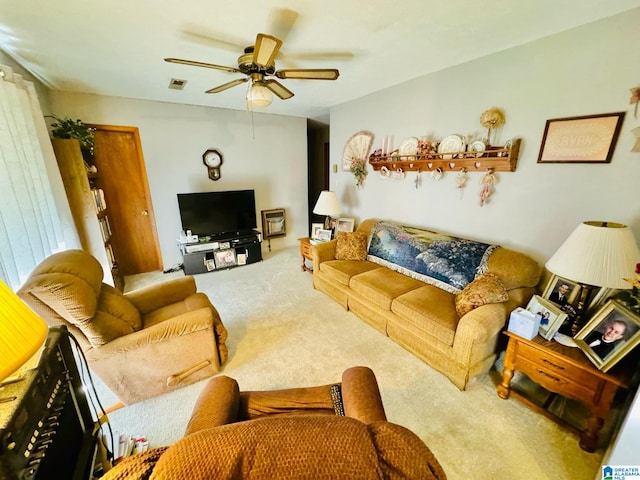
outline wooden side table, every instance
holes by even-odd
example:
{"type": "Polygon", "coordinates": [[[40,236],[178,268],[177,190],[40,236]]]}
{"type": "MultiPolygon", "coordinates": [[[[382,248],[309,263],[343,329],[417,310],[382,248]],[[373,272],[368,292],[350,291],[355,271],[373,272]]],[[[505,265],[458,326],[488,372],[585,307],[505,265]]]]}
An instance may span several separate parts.
{"type": "Polygon", "coordinates": [[[301,270],[303,271],[312,272],[314,269],[307,267],[305,260],[313,261],[311,250],[311,243],[309,237],[303,237],[298,239],[299,243],[301,259],[301,270]]]}
{"type": "Polygon", "coordinates": [[[594,452],[597,448],[599,431],[602,427],[618,387],[628,388],[629,375],[616,369],[607,373],[601,372],[590,362],[579,348],[571,348],[552,341],[547,341],[538,335],[530,341],[507,330],[506,335],[510,336],[505,357],[502,381],[497,388],[497,393],[500,398],[507,399],[512,395],[537,411],[579,434],[580,438],[579,444],[582,449],[588,452],[594,452]],[[558,418],[546,409],[547,403],[542,408],[509,387],[515,370],[525,373],[530,379],[551,392],[580,401],[589,409],[585,430],[579,430],[558,418]]]}

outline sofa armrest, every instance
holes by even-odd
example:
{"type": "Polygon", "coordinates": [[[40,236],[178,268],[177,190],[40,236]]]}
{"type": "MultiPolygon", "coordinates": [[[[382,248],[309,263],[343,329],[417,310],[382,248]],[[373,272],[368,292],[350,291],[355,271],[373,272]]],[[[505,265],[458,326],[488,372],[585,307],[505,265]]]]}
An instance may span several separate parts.
{"type": "Polygon", "coordinates": [[[456,331],[453,347],[457,360],[467,365],[474,349],[479,345],[485,344],[492,341],[497,336],[504,326],[506,321],[506,307],[504,303],[496,303],[481,306],[471,311],[462,317],[459,322],[456,331]]]}
{"type": "Polygon", "coordinates": [[[193,409],[191,417],[186,428],[184,436],[206,429],[232,423],[238,421],[239,400],[240,396],[239,391],[239,387],[235,379],[222,375],[209,380],[205,385],[199,396],[193,409]]]}
{"type": "Polygon", "coordinates": [[[337,240],[335,239],[330,241],[326,242],[319,243],[311,246],[311,250],[313,259],[313,267],[314,271],[318,271],[320,263],[331,260],[335,260],[337,240]]]}
{"type": "Polygon", "coordinates": [[[185,276],[160,283],[152,285],[129,292],[124,295],[143,315],[162,307],[178,302],[191,295],[196,293],[196,286],[194,276],[185,276]]]}
{"type": "Polygon", "coordinates": [[[353,367],[348,369],[343,373],[341,389],[345,415],[359,420],[367,424],[377,421],[385,421],[386,417],[377,381],[374,373],[369,367],[353,367]]]}

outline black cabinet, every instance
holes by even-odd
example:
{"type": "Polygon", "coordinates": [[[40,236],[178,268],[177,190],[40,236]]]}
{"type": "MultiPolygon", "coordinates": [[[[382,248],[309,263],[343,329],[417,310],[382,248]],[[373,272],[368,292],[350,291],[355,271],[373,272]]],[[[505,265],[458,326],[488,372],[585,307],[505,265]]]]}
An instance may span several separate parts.
{"type": "Polygon", "coordinates": [[[248,234],[237,236],[221,236],[212,241],[204,243],[186,244],[180,246],[183,257],[183,267],[186,275],[205,273],[212,271],[236,267],[257,262],[262,260],[261,245],[261,236],[260,232],[255,231],[248,234]]]}

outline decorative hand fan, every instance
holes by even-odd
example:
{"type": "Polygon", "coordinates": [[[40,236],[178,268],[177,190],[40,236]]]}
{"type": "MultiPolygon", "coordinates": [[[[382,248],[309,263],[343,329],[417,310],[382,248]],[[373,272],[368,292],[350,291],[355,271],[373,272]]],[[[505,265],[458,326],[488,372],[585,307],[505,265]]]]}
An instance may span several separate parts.
{"type": "Polygon", "coordinates": [[[374,135],[369,131],[362,130],[356,133],[349,138],[345,145],[343,153],[343,171],[350,171],[353,160],[362,160],[367,161],[369,156],[370,149],[373,142],[374,135]]]}

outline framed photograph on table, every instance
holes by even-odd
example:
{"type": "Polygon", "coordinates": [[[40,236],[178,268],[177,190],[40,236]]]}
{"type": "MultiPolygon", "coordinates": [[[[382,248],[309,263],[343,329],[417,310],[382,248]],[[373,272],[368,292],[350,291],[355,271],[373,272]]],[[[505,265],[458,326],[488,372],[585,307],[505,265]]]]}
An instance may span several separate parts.
{"type": "Polygon", "coordinates": [[[231,249],[218,250],[214,252],[215,262],[217,269],[230,267],[236,265],[235,249],[231,249]]]}
{"type": "Polygon", "coordinates": [[[322,241],[330,241],[332,237],[332,232],[333,231],[329,230],[319,229],[321,230],[318,230],[317,240],[322,241]]]}
{"type": "Polygon", "coordinates": [[[547,340],[551,340],[567,318],[567,314],[556,304],[537,295],[534,295],[531,299],[526,308],[526,310],[541,317],[540,326],[538,332],[541,336],[547,340]]]}
{"type": "Polygon", "coordinates": [[[317,240],[318,238],[318,232],[324,228],[324,224],[322,223],[312,223],[311,232],[311,237],[309,238],[317,240]]]}
{"type": "Polygon", "coordinates": [[[547,283],[541,298],[551,301],[560,307],[564,307],[565,305],[573,303],[580,291],[580,285],[577,283],[557,275],[553,274],[547,283]]]}
{"type": "Polygon", "coordinates": [[[628,309],[621,303],[615,300],[609,300],[596,312],[588,322],[574,337],[575,342],[584,352],[589,359],[599,370],[606,372],[637,346],[640,342],[640,318],[628,309]]]}
{"type": "Polygon", "coordinates": [[[604,114],[553,119],[547,120],[537,163],[609,163],[611,159],[618,138],[625,112],[615,112],[604,114]]]}
{"type": "Polygon", "coordinates": [[[355,220],[352,218],[348,218],[344,217],[338,219],[336,229],[337,232],[353,232],[354,230],[355,220]]]}

